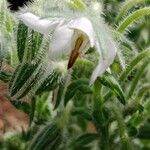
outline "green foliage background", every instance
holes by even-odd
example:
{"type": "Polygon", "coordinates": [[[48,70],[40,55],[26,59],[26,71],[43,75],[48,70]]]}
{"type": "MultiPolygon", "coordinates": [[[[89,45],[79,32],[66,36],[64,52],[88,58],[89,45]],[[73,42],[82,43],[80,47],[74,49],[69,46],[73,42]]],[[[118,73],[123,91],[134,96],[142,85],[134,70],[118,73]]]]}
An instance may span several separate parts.
{"type": "MultiPolygon", "coordinates": [[[[114,62],[111,66],[112,74],[106,73],[97,79],[93,86],[89,86],[90,76],[94,67],[96,66],[97,56],[94,49],[89,50],[84,59],[78,59],[77,63],[72,67],[72,72],[68,73],[57,66],[53,68],[49,65],[47,58],[48,44],[48,40],[38,33],[29,29],[23,24],[17,21],[11,13],[7,9],[5,1],[0,1],[0,67],[4,62],[16,68],[13,73],[0,70],[0,79],[9,84],[9,98],[15,107],[28,113],[30,120],[30,126],[28,132],[16,133],[6,137],[0,142],[0,149],[5,150],[77,150],[75,149],[84,150],[124,150],[146,150],[150,149],[150,70],[150,0],[129,0],[125,1],[119,0],[104,0],[100,2],[103,4],[103,12],[102,16],[112,31],[114,38],[118,43],[118,49],[117,56],[114,62]],[[22,98],[29,95],[31,102],[22,102],[22,98]],[[87,126],[92,125],[90,129],[87,126]],[[94,125],[94,131],[92,128],[94,125]]],[[[52,4],[42,0],[34,4],[31,9],[44,17],[48,15],[49,5],[52,4]]]]}

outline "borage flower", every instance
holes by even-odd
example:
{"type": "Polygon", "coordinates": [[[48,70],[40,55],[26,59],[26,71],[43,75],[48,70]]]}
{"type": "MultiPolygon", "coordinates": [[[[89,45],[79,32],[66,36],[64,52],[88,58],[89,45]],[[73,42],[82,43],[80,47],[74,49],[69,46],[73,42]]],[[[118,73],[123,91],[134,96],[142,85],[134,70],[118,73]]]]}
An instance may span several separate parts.
{"type": "MultiPolygon", "coordinates": [[[[68,62],[66,69],[70,69],[74,64],[79,56],[83,55],[90,47],[95,47],[97,51],[98,51],[100,56],[99,63],[96,68],[93,72],[91,79],[91,85],[95,81],[97,77],[102,75],[105,71],[110,66],[114,59],[116,54],[116,49],[115,45],[110,36],[107,32],[107,30],[102,30],[102,34],[100,39],[96,32],[94,29],[92,22],[86,17],[81,17],[73,19],[67,20],[59,18],[47,19],[41,19],[38,17],[30,13],[25,13],[20,15],[19,14],[19,19],[24,22],[24,24],[33,29],[43,34],[47,35],[51,33],[52,37],[51,38],[49,49],[49,56],[51,61],[58,61],[67,60],[68,62]]],[[[100,29],[102,28],[104,27],[100,27],[100,29]]]]}

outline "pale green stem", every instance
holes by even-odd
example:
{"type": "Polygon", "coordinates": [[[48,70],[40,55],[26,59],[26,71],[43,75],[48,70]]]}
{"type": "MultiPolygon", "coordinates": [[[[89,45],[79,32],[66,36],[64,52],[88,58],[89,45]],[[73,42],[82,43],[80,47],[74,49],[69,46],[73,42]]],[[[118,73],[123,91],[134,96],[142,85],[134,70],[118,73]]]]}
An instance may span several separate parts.
{"type": "MultiPolygon", "coordinates": [[[[136,65],[140,63],[142,60],[150,57],[150,50],[148,49],[143,51],[137,56],[137,57],[130,62],[124,71],[123,70],[120,76],[119,80],[122,82],[126,79],[130,72],[134,69],[136,65]]],[[[108,92],[104,97],[104,100],[105,102],[113,96],[112,92],[108,92]]]]}
{"type": "Polygon", "coordinates": [[[120,81],[124,81],[126,78],[136,65],[144,59],[150,57],[150,49],[149,49],[142,51],[138,56],[129,63],[125,70],[121,73],[120,77],[120,81]]]}
{"type": "Polygon", "coordinates": [[[128,114],[131,113],[129,114],[133,113],[138,110],[138,106],[142,103],[142,99],[146,92],[147,93],[149,90],[150,92],[150,85],[144,85],[139,91],[134,101],[129,102],[129,103],[126,109],[125,110],[125,114],[128,114]]]}
{"type": "Polygon", "coordinates": [[[126,28],[132,23],[136,20],[143,16],[150,15],[150,7],[146,7],[135,11],[124,19],[122,23],[120,24],[116,30],[118,32],[123,33],[121,32],[125,31],[126,28]]]}
{"type": "Polygon", "coordinates": [[[69,84],[71,80],[71,76],[72,70],[69,70],[65,80],[64,89],[63,94],[61,98],[61,101],[59,109],[60,107],[60,111],[63,111],[63,115],[61,117],[58,121],[58,125],[60,128],[64,128],[68,122],[70,118],[71,113],[73,105],[73,102],[71,101],[68,102],[65,108],[64,105],[64,100],[66,91],[69,84]]]}
{"type": "Polygon", "coordinates": [[[131,85],[129,89],[129,91],[127,95],[127,99],[131,98],[134,93],[135,90],[138,84],[141,77],[142,76],[145,69],[148,65],[149,63],[146,61],[139,69],[131,85]]]}
{"type": "Polygon", "coordinates": [[[93,91],[94,101],[93,116],[93,121],[95,125],[100,136],[100,148],[103,150],[110,150],[109,141],[109,137],[108,124],[105,124],[101,123],[105,120],[104,111],[103,113],[102,97],[102,86],[98,79],[97,79],[95,83],[94,84],[93,91]]]}
{"type": "Polygon", "coordinates": [[[71,1],[67,2],[70,8],[81,11],[84,11],[86,7],[85,3],[81,0],[69,0],[71,1]]]}
{"type": "Polygon", "coordinates": [[[132,150],[132,148],[128,134],[126,130],[126,126],[124,122],[124,119],[120,110],[117,106],[112,103],[111,103],[110,107],[112,107],[112,112],[113,110],[116,119],[118,123],[119,132],[120,134],[120,138],[122,142],[122,148],[125,150],[132,150]]]}
{"type": "MultiPolygon", "coordinates": [[[[17,55],[17,51],[16,44],[14,44],[15,42],[15,35],[13,30],[12,19],[10,16],[11,15],[7,12],[7,8],[6,10],[4,10],[4,18],[3,22],[4,20],[5,30],[6,28],[5,32],[8,34],[9,34],[11,41],[10,41],[12,46],[11,47],[9,50],[10,57],[10,61],[11,65],[17,65],[19,61],[17,55]]],[[[5,6],[7,4],[3,4],[5,5],[2,7],[8,8],[5,6]]]]}
{"type": "Polygon", "coordinates": [[[123,18],[128,12],[131,8],[138,4],[141,4],[146,2],[148,0],[128,0],[126,1],[125,1],[118,14],[116,18],[116,23],[118,23],[122,18],[123,20],[123,18]]]}
{"type": "Polygon", "coordinates": [[[139,103],[137,104],[141,103],[142,98],[146,92],[150,91],[150,85],[146,85],[142,87],[139,91],[135,101],[137,102],[135,103],[139,103]]]}
{"type": "Polygon", "coordinates": [[[63,115],[61,117],[58,121],[57,123],[58,127],[60,127],[62,130],[68,123],[70,118],[73,105],[73,103],[74,102],[70,101],[66,104],[68,105],[64,108],[63,113],[63,115]]]}

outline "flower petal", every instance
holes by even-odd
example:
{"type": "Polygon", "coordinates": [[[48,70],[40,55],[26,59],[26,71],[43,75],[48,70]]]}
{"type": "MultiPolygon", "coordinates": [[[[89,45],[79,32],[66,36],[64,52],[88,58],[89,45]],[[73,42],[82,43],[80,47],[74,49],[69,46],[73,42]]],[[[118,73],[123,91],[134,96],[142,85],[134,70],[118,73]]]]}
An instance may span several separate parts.
{"type": "Polygon", "coordinates": [[[66,27],[68,26],[63,25],[65,26],[59,26],[54,32],[52,39],[50,43],[50,47],[49,54],[52,59],[60,58],[62,56],[66,56],[67,54],[71,54],[70,53],[73,49],[73,43],[72,39],[74,32],[74,31],[68,28],[66,27]]]}
{"type": "Polygon", "coordinates": [[[96,68],[93,72],[91,78],[90,84],[93,84],[97,78],[97,77],[102,75],[106,70],[109,72],[109,67],[112,63],[115,57],[116,53],[116,52],[114,53],[114,52],[111,53],[113,53],[115,54],[114,55],[110,55],[110,57],[108,57],[108,58],[104,60],[100,60],[99,63],[96,68]]]}
{"type": "Polygon", "coordinates": [[[98,40],[96,45],[96,49],[97,49],[100,55],[99,62],[98,66],[96,68],[93,72],[91,79],[91,84],[94,83],[94,82],[98,76],[101,76],[109,67],[113,62],[114,58],[115,60],[116,52],[117,50],[116,45],[112,38],[110,33],[108,31],[105,25],[101,23],[98,27],[99,27],[98,30],[99,28],[97,35],[97,40],[98,40]]]}
{"type": "Polygon", "coordinates": [[[94,83],[98,76],[102,75],[105,71],[107,68],[106,69],[106,64],[105,63],[100,61],[96,68],[93,72],[91,77],[90,84],[91,85],[94,83]]]}
{"type": "Polygon", "coordinates": [[[34,30],[43,34],[48,34],[55,29],[60,22],[59,22],[60,20],[51,21],[46,19],[41,19],[33,14],[31,13],[26,13],[18,15],[18,18],[26,25],[30,28],[34,30]]]}
{"type": "Polygon", "coordinates": [[[95,33],[91,22],[88,18],[82,17],[83,18],[78,18],[74,20],[70,21],[70,23],[68,25],[69,28],[78,30],[85,34],[88,38],[90,42],[90,46],[93,47],[94,47],[95,41],[95,33]]]}

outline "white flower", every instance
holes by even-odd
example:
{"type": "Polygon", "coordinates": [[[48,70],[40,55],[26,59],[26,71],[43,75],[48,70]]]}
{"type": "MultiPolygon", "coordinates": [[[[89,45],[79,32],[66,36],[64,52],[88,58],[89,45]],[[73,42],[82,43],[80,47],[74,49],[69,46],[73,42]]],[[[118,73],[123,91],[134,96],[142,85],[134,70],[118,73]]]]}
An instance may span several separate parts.
{"type": "MultiPolygon", "coordinates": [[[[116,54],[116,48],[113,41],[112,40],[109,35],[102,30],[102,34],[100,39],[97,38],[99,37],[96,33],[93,26],[91,21],[88,18],[84,17],[74,19],[69,21],[65,21],[65,19],[56,18],[51,20],[45,19],[41,19],[38,17],[30,13],[24,13],[26,14],[19,15],[19,19],[23,21],[27,26],[43,34],[48,34],[52,32],[53,32],[52,38],[50,42],[49,51],[51,61],[52,60],[56,60],[61,58],[64,59],[64,58],[68,60],[68,65],[67,67],[68,69],[72,67],[78,57],[79,56],[85,53],[90,47],[94,47],[98,50],[100,57],[99,63],[95,70],[93,72],[91,79],[91,85],[95,81],[98,76],[102,75],[105,71],[110,66],[114,59],[116,54]]],[[[100,27],[101,31],[102,27],[100,27]]]]}
{"type": "Polygon", "coordinates": [[[95,35],[91,22],[86,18],[80,18],[78,19],[72,20],[68,23],[64,25],[57,28],[54,32],[52,40],[50,46],[50,54],[52,58],[59,58],[65,54],[66,55],[70,55],[70,62],[68,64],[68,68],[71,68],[73,64],[71,61],[75,61],[77,57],[87,51],[90,47],[94,47],[94,43],[95,35]]]}
{"type": "Polygon", "coordinates": [[[59,23],[60,25],[61,20],[57,19],[54,19],[50,21],[51,20],[44,19],[40,19],[40,18],[36,16],[31,13],[26,13],[18,15],[18,19],[23,21],[25,25],[34,30],[43,34],[48,34],[54,30],[57,26],[59,23]]]}

